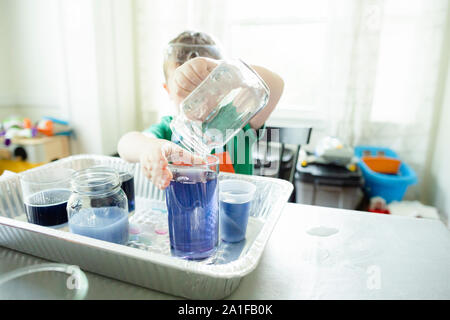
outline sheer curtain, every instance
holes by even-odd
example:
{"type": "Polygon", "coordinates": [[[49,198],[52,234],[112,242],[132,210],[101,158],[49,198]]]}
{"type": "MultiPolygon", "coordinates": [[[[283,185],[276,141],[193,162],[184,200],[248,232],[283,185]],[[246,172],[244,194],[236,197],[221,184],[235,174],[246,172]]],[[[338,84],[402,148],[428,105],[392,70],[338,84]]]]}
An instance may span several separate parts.
{"type": "Polygon", "coordinates": [[[140,103],[140,107],[144,115],[143,121],[140,125],[144,127],[155,121],[162,116],[175,113],[174,106],[170,103],[167,93],[163,88],[164,79],[163,70],[163,54],[166,44],[184,30],[199,30],[215,36],[219,41],[223,40],[228,20],[226,14],[227,8],[226,1],[178,0],[151,0],[136,0],[134,5],[135,17],[135,42],[137,57],[136,65],[140,103]]]}
{"type": "MultiPolygon", "coordinates": [[[[314,123],[319,118],[323,133],[335,135],[352,145],[369,144],[391,147],[416,170],[421,180],[426,173],[426,166],[435,119],[439,117],[435,112],[439,99],[439,84],[443,63],[447,58],[446,42],[450,35],[448,31],[449,2],[445,0],[300,0],[296,1],[280,0],[213,1],[187,0],[155,1],[135,0],[135,26],[139,93],[142,111],[153,115],[143,122],[156,121],[157,116],[175,112],[163,90],[162,55],[164,45],[172,38],[185,29],[197,29],[214,35],[221,43],[229,56],[240,57],[249,62],[266,66],[279,73],[285,80],[285,92],[273,116],[303,123],[314,123]]],[[[411,189],[409,197],[418,198],[420,188],[411,189]]]]}
{"type": "MultiPolygon", "coordinates": [[[[445,70],[443,61],[448,61],[448,54],[445,49],[445,42],[448,37],[448,1],[435,0],[431,1],[375,0],[355,1],[353,11],[354,17],[350,25],[342,21],[346,15],[336,14],[333,28],[334,48],[331,52],[338,52],[338,56],[343,55],[330,69],[331,74],[345,80],[342,82],[337,79],[329,83],[330,92],[343,93],[342,99],[331,99],[327,107],[331,116],[329,121],[332,132],[352,145],[365,144],[387,146],[393,149],[417,171],[420,182],[424,181],[427,170],[428,155],[432,150],[431,138],[435,125],[434,121],[440,94],[438,81],[445,70]],[[343,42],[349,49],[344,50],[343,42]],[[339,65],[342,61],[348,61],[343,65],[339,65]]],[[[419,198],[423,187],[418,186],[409,190],[408,198],[419,198]]]]}

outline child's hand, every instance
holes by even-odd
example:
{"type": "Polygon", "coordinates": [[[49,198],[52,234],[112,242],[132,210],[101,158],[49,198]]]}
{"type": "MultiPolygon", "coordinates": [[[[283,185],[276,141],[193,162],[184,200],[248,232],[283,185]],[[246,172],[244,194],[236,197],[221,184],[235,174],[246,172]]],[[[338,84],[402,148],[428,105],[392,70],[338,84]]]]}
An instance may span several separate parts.
{"type": "Polygon", "coordinates": [[[219,63],[220,61],[209,58],[201,57],[196,57],[196,58],[189,60],[180,66],[175,70],[173,75],[170,79],[168,85],[171,96],[177,106],[179,105],[183,99],[189,95],[210,73],[219,63]]]}
{"type": "Polygon", "coordinates": [[[193,164],[200,164],[204,163],[202,158],[194,155],[188,151],[173,143],[166,140],[155,139],[147,152],[143,152],[140,157],[140,163],[145,176],[152,181],[152,183],[160,189],[164,189],[168,187],[173,176],[168,167],[168,157],[174,162],[181,162],[193,164]]]}

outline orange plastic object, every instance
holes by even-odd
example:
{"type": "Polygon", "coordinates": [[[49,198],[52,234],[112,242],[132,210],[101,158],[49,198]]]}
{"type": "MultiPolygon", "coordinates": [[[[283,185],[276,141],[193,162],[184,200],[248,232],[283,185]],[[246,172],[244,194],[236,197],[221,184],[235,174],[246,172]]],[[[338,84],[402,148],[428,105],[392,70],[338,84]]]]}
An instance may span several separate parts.
{"type": "Polygon", "coordinates": [[[38,128],[38,132],[39,132],[47,136],[53,136],[53,131],[54,127],[53,126],[53,122],[49,120],[47,120],[42,124],[40,124],[38,128]]]}
{"type": "Polygon", "coordinates": [[[23,120],[23,124],[24,128],[31,129],[32,127],[32,123],[30,119],[29,118],[26,118],[23,120]]]}
{"type": "Polygon", "coordinates": [[[219,158],[219,171],[222,172],[235,173],[234,167],[233,167],[231,159],[229,153],[227,152],[229,151],[225,152],[215,154],[213,154],[219,158]]]}
{"type": "Polygon", "coordinates": [[[388,174],[397,174],[401,164],[401,161],[398,159],[387,157],[365,156],[361,158],[369,168],[374,171],[379,173],[388,174]]]}
{"type": "MultiPolygon", "coordinates": [[[[219,158],[219,171],[222,172],[235,173],[235,171],[231,161],[231,159],[228,152],[221,152],[223,153],[212,154],[219,158]]],[[[174,162],[172,163],[178,166],[192,166],[192,164],[181,162],[174,162]]]]}

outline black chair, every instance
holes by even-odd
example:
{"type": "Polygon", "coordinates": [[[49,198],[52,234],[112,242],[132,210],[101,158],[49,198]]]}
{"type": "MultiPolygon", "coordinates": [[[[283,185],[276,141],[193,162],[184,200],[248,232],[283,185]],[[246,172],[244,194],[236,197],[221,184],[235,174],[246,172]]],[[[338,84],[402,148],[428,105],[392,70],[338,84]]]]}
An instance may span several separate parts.
{"type": "MultiPolygon", "coordinates": [[[[306,127],[278,127],[270,126],[260,131],[260,140],[258,144],[258,151],[262,151],[263,158],[257,162],[259,174],[264,176],[268,169],[271,165],[270,161],[266,158],[275,154],[278,152],[278,168],[275,174],[276,177],[284,179],[294,184],[295,174],[300,150],[301,146],[309,143],[311,135],[312,128],[306,127]],[[287,155],[288,151],[292,153],[292,165],[288,168],[290,172],[286,173],[283,167],[283,157],[287,155]],[[293,152],[291,148],[287,148],[286,145],[290,145],[294,146],[293,152]]],[[[295,198],[295,192],[292,193],[291,199],[295,198]]]]}

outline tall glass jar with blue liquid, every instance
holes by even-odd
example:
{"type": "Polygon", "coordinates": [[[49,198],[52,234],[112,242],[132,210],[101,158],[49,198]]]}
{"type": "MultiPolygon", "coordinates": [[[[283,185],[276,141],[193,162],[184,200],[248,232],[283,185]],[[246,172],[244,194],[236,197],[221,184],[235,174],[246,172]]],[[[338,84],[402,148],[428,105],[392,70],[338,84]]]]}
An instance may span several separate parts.
{"type": "Polygon", "coordinates": [[[218,179],[219,159],[212,155],[205,158],[204,164],[180,162],[173,158],[169,159],[169,168],[173,176],[169,186],[165,191],[168,214],[168,222],[171,250],[173,255],[179,257],[191,260],[198,260],[210,257],[216,250],[218,243],[219,215],[218,179]]]}
{"type": "Polygon", "coordinates": [[[78,171],[73,176],[71,184],[72,188],[72,194],[69,199],[67,207],[69,229],[73,233],[97,239],[120,244],[127,244],[129,235],[128,208],[127,197],[121,187],[121,182],[120,177],[117,171],[109,167],[93,167],[78,171]]]}

